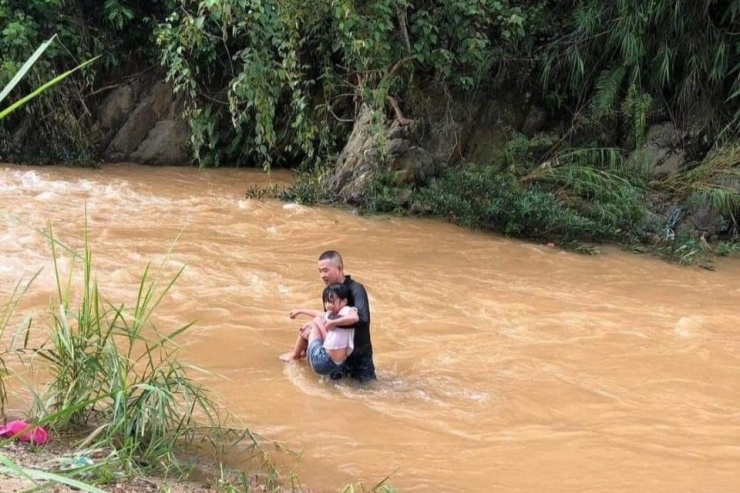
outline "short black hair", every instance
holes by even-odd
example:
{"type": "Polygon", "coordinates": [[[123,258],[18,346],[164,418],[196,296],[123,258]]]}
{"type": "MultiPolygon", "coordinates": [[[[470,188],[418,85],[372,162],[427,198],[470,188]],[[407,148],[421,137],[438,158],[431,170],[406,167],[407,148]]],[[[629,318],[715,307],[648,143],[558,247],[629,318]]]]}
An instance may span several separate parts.
{"type": "Polygon", "coordinates": [[[338,252],[333,250],[328,250],[330,251],[326,251],[319,256],[319,261],[327,260],[331,260],[335,264],[343,269],[343,260],[341,256],[338,252]]]}
{"type": "Polygon", "coordinates": [[[328,286],[324,289],[322,297],[324,302],[338,300],[347,300],[349,296],[350,292],[349,288],[345,285],[341,283],[333,283],[328,286]]]}

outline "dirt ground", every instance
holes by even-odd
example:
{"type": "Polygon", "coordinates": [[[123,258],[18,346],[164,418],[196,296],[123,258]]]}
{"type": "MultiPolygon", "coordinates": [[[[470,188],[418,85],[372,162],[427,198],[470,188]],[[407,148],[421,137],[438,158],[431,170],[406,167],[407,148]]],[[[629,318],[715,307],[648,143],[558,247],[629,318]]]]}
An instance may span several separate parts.
{"type": "MultiPolygon", "coordinates": [[[[59,465],[60,458],[73,457],[73,452],[65,444],[58,441],[42,446],[35,447],[27,443],[12,441],[0,449],[0,453],[16,464],[30,469],[49,470],[59,465]]],[[[168,491],[172,493],[207,493],[218,492],[218,487],[214,488],[201,483],[166,480],[154,477],[145,476],[129,480],[98,486],[101,490],[109,492],[152,493],[163,491],[168,491]]],[[[0,490],[4,493],[20,493],[34,488],[38,486],[34,481],[16,475],[0,474],[0,490]]],[[[43,491],[59,493],[79,493],[80,490],[64,485],[53,485],[47,482],[38,482],[49,486],[43,491]]]]}
{"type": "MultiPolygon", "coordinates": [[[[226,481],[231,481],[235,488],[231,490],[217,480],[221,476],[217,464],[207,464],[208,459],[199,460],[199,467],[204,466],[201,475],[213,478],[200,481],[186,481],[150,476],[139,476],[132,479],[122,480],[116,479],[107,484],[97,485],[100,490],[113,493],[218,493],[236,491],[247,491],[251,492],[268,491],[267,487],[255,480],[250,481],[249,489],[238,483],[237,475],[226,476],[226,481]]],[[[71,463],[74,453],[70,445],[62,440],[55,440],[44,446],[34,446],[16,441],[8,441],[0,449],[0,454],[14,463],[25,468],[44,471],[55,470],[67,463],[71,463]]],[[[0,493],[20,493],[32,490],[37,492],[39,484],[47,485],[43,491],[58,493],[79,493],[80,490],[69,486],[40,481],[36,483],[15,473],[10,474],[0,472],[0,493]]],[[[299,493],[319,493],[306,489],[301,489],[299,493]]]]}

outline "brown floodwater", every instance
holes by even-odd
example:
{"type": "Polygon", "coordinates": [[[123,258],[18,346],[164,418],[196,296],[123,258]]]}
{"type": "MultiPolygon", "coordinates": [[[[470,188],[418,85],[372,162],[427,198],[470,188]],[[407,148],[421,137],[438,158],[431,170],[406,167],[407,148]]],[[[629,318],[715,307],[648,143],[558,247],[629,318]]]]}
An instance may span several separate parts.
{"type": "Polygon", "coordinates": [[[721,259],[715,272],[677,266],[608,248],[594,258],[471,231],[438,221],[353,215],[350,211],[244,198],[250,185],[289,181],[289,174],[229,169],[155,168],[108,164],[101,170],[0,166],[0,298],[4,301],[19,279],[43,269],[24,299],[18,317],[47,310],[54,290],[51,256],[43,231],[51,224],[59,239],[79,248],[86,212],[97,277],[102,291],[114,302],[131,302],[148,261],[167,279],[185,264],[186,269],[157,315],[161,328],[197,321],[184,338],[183,359],[214,374],[198,375],[224,407],[251,429],[302,454],[296,469],[304,484],[336,491],[350,480],[369,485],[391,474],[390,483],[402,491],[479,492],[671,492],[680,491],[733,492],[740,489],[740,261],[721,259]],[[284,365],[277,356],[293,344],[297,324],[287,316],[293,306],[321,307],[316,258],[325,249],[338,249],[345,257],[346,271],[365,284],[370,296],[377,382],[365,388],[320,380],[303,364],[284,365]]]}

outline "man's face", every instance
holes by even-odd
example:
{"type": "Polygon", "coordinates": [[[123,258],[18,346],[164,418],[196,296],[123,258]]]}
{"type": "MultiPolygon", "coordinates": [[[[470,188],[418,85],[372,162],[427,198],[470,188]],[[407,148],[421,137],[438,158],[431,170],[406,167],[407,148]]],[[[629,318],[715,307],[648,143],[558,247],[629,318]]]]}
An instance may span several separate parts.
{"type": "Polygon", "coordinates": [[[318,269],[320,277],[326,286],[333,283],[340,283],[344,281],[343,270],[335,265],[330,259],[318,261],[318,269]]]}

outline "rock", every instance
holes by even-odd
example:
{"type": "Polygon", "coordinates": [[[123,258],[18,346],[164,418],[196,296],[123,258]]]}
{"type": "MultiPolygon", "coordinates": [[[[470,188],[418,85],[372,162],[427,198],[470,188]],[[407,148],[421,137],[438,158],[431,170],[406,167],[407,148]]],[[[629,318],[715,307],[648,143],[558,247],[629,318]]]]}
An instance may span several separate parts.
{"type": "Polygon", "coordinates": [[[685,132],[677,130],[675,126],[670,122],[666,122],[658,124],[652,125],[648,130],[646,137],[646,144],[648,145],[652,144],[658,147],[667,148],[674,148],[680,145],[686,134],[685,132]]]}
{"type": "Polygon", "coordinates": [[[671,178],[684,171],[687,159],[684,151],[678,147],[685,136],[685,132],[678,131],[672,123],[664,123],[651,126],[647,133],[645,146],[634,151],[627,160],[627,166],[646,172],[652,182],[657,182],[671,178]]]}
{"type": "Polygon", "coordinates": [[[155,114],[158,120],[170,118],[170,109],[173,104],[173,89],[171,84],[162,82],[161,81],[156,83],[152,89],[151,93],[153,108],[155,114]]]}
{"type": "Polygon", "coordinates": [[[118,129],[125,121],[134,108],[134,91],[130,85],[125,85],[115,89],[106,96],[99,107],[99,120],[101,128],[105,130],[118,129]]]}
{"type": "Polygon", "coordinates": [[[142,100],[117,133],[104,152],[104,157],[107,161],[114,162],[124,161],[130,158],[131,153],[137,150],[149,133],[154,127],[158,121],[167,118],[172,104],[172,91],[169,84],[158,82],[152,89],[150,94],[142,100]]]}
{"type": "Polygon", "coordinates": [[[415,143],[409,128],[400,125],[396,122],[388,126],[382,116],[374,113],[369,106],[363,105],[357,118],[352,132],[344,148],[340,154],[332,174],[327,181],[329,188],[335,192],[341,201],[348,203],[359,203],[363,201],[369,182],[376,173],[386,171],[395,172],[397,185],[420,183],[432,176],[435,166],[435,160],[429,152],[415,143]],[[375,118],[380,118],[380,132],[375,118]]]}
{"type": "Polygon", "coordinates": [[[674,177],[682,171],[686,163],[686,154],[680,150],[675,151],[668,151],[652,168],[652,178],[658,180],[663,180],[674,177]]]}
{"type": "Polygon", "coordinates": [[[411,147],[406,146],[404,151],[398,153],[392,154],[388,164],[389,170],[398,172],[397,179],[397,183],[404,184],[424,183],[431,179],[435,166],[433,158],[431,154],[423,148],[416,146],[411,147]]]}
{"type": "Polygon", "coordinates": [[[522,126],[522,133],[530,137],[544,129],[546,127],[548,120],[548,113],[545,109],[535,105],[531,106],[522,126]]]}
{"type": "Polygon", "coordinates": [[[719,234],[727,230],[728,225],[728,221],[723,218],[720,214],[713,210],[708,206],[703,206],[686,216],[682,222],[682,226],[691,228],[701,233],[705,233],[710,236],[719,234]]]}
{"type": "Polygon", "coordinates": [[[108,161],[113,162],[118,162],[127,160],[132,152],[136,150],[146,137],[149,132],[154,126],[158,120],[153,107],[153,98],[149,97],[140,103],[109,144],[104,154],[104,158],[108,161]]]}
{"type": "Polygon", "coordinates": [[[441,120],[433,122],[428,133],[421,142],[421,146],[431,154],[434,162],[441,166],[449,164],[453,161],[458,160],[461,156],[460,141],[463,130],[463,126],[459,123],[451,119],[441,118],[441,120]]]}
{"type": "Polygon", "coordinates": [[[181,120],[162,120],[157,123],[134,153],[130,157],[132,161],[141,164],[164,165],[181,165],[188,164],[189,160],[188,148],[190,136],[187,124],[181,120]]]}

